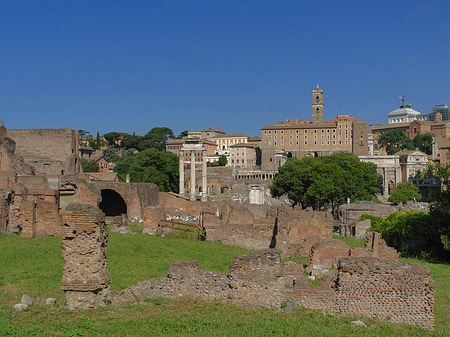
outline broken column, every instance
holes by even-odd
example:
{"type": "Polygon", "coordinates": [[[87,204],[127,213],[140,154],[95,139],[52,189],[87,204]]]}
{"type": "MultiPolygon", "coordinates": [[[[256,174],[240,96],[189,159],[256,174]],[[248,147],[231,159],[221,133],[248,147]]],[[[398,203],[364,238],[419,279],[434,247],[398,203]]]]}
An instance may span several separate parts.
{"type": "Polygon", "coordinates": [[[110,285],[110,281],[107,268],[106,247],[108,236],[103,213],[98,209],[91,206],[73,203],[67,206],[66,211],[63,215],[62,254],[64,263],[63,265],[61,289],[65,292],[68,308],[71,310],[79,309],[94,308],[100,305],[104,305],[109,298],[111,292],[110,285]]]}

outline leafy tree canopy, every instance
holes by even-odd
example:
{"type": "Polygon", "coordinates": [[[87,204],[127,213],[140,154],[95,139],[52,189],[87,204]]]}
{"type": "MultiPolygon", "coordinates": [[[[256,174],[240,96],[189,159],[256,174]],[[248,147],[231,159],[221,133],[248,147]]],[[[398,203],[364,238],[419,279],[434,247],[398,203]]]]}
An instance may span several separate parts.
{"type": "Polygon", "coordinates": [[[417,200],[421,199],[421,195],[417,192],[419,192],[419,188],[415,186],[414,185],[411,181],[407,181],[402,183],[397,184],[396,188],[392,191],[389,197],[388,201],[396,203],[412,201],[413,200],[417,200]]]}
{"type": "Polygon", "coordinates": [[[103,155],[105,159],[109,162],[113,162],[114,161],[118,158],[119,158],[119,150],[116,148],[107,148],[103,150],[103,155]]]}
{"type": "Polygon", "coordinates": [[[124,181],[126,174],[130,174],[130,180],[133,182],[148,182],[157,184],[160,191],[165,191],[178,192],[179,170],[179,158],[174,154],[170,152],[160,151],[154,148],[150,148],[131,156],[123,157],[122,160],[118,161],[114,170],[115,170],[124,181]]]}
{"type": "Polygon", "coordinates": [[[138,135],[130,135],[125,133],[125,134],[122,135],[121,140],[121,146],[126,149],[137,148],[140,142],[142,141],[143,137],[138,135]]]}
{"type": "Polygon", "coordinates": [[[117,147],[118,145],[116,144],[117,140],[121,137],[122,133],[114,132],[110,132],[103,135],[103,136],[106,140],[110,146],[112,146],[117,147]]]}
{"type": "Polygon", "coordinates": [[[432,154],[433,136],[431,133],[426,133],[423,135],[418,135],[413,139],[413,143],[414,147],[427,154],[430,155],[432,154]]]}
{"type": "Polygon", "coordinates": [[[81,159],[81,165],[84,173],[85,172],[98,172],[99,168],[97,163],[93,161],[89,161],[85,159],[81,159]]]}
{"type": "Polygon", "coordinates": [[[381,148],[385,148],[388,155],[392,155],[402,150],[409,150],[414,149],[414,145],[412,140],[406,136],[402,129],[394,129],[388,131],[384,133],[379,137],[378,142],[381,148]]]}
{"type": "Polygon", "coordinates": [[[148,132],[143,138],[143,141],[140,142],[137,147],[140,151],[150,148],[154,148],[164,152],[166,143],[170,139],[174,139],[175,137],[172,130],[166,127],[155,127],[148,132]]]}
{"type": "Polygon", "coordinates": [[[301,204],[303,208],[312,207],[315,209],[321,209],[330,205],[334,214],[339,205],[345,203],[348,197],[353,201],[362,200],[373,200],[375,197],[375,193],[379,192],[380,178],[376,171],[376,166],[371,163],[360,162],[357,156],[350,153],[337,153],[330,156],[316,157],[306,157],[301,160],[294,158],[289,159],[284,165],[279,168],[279,173],[276,174],[271,189],[272,196],[276,197],[286,194],[296,204],[301,204]]]}
{"type": "Polygon", "coordinates": [[[227,159],[225,155],[220,155],[222,156],[219,156],[218,162],[219,166],[226,166],[227,162],[227,159]]]}

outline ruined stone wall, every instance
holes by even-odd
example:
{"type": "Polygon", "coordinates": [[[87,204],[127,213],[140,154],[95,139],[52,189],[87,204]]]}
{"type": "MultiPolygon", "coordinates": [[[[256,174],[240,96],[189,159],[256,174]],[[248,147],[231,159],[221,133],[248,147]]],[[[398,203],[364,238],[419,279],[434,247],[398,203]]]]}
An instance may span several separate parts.
{"type": "Polygon", "coordinates": [[[388,319],[393,322],[417,325],[430,329],[434,329],[434,282],[429,273],[428,268],[420,265],[396,261],[390,261],[377,258],[363,257],[350,258],[342,258],[338,265],[338,270],[334,286],[336,293],[336,299],[335,310],[347,314],[353,314],[377,318],[384,320],[388,319]]]}
{"type": "Polygon", "coordinates": [[[30,238],[37,237],[61,235],[62,231],[62,220],[57,205],[51,202],[45,201],[22,201],[17,207],[17,215],[20,225],[22,228],[21,236],[30,238]]]}
{"type": "Polygon", "coordinates": [[[242,305],[270,307],[280,307],[282,303],[291,302],[292,304],[318,310],[371,317],[394,322],[421,326],[430,329],[434,328],[433,306],[434,302],[434,288],[433,281],[426,267],[400,262],[367,257],[349,257],[340,259],[337,270],[331,282],[319,287],[309,287],[301,266],[292,262],[282,263],[279,253],[275,250],[259,250],[248,255],[238,256],[230,262],[230,275],[226,275],[205,271],[200,268],[197,261],[178,262],[171,265],[167,277],[142,282],[125,290],[120,294],[112,298],[113,303],[142,301],[147,298],[162,297],[176,298],[182,296],[188,296],[209,301],[233,302],[242,305]]]}
{"type": "Polygon", "coordinates": [[[359,219],[361,215],[367,214],[379,217],[384,218],[397,211],[394,207],[387,205],[379,204],[353,203],[351,204],[345,204],[338,207],[338,213],[339,219],[342,223],[347,224],[353,223],[359,219]]]}
{"type": "Polygon", "coordinates": [[[23,158],[26,163],[36,168],[39,173],[58,175],[69,173],[73,173],[80,172],[80,164],[78,156],[78,132],[69,128],[64,129],[12,129],[8,130],[8,136],[16,142],[16,153],[23,158]]]}
{"type": "Polygon", "coordinates": [[[64,227],[62,237],[62,251],[64,263],[62,277],[61,288],[65,293],[68,306],[71,310],[78,309],[93,308],[99,305],[104,305],[110,294],[110,281],[107,268],[106,247],[108,236],[103,214],[99,210],[89,206],[78,204],[71,204],[67,208],[63,216],[64,227]]]}

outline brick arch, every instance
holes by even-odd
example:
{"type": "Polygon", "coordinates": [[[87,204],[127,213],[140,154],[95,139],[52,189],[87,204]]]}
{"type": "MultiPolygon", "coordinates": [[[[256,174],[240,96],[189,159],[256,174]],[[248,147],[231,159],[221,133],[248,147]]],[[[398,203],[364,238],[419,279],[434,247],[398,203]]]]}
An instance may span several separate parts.
{"type": "Polygon", "coordinates": [[[98,205],[103,212],[107,216],[116,216],[124,214],[127,214],[127,205],[123,197],[116,190],[112,189],[101,189],[101,199],[98,205]]]}

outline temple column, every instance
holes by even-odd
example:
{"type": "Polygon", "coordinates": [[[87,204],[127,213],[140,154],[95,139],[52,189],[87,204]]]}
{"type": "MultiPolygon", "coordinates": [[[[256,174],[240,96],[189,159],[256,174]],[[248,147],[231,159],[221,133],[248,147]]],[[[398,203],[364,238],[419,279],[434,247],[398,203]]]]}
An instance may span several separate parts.
{"type": "Polygon", "coordinates": [[[183,196],[184,196],[185,193],[184,188],[184,151],[180,149],[179,166],[179,194],[183,196]]]}
{"type": "Polygon", "coordinates": [[[207,193],[207,162],[206,160],[207,154],[205,149],[203,149],[202,152],[202,189],[201,200],[203,201],[207,201],[208,198],[207,193]]]}
{"type": "Polygon", "coordinates": [[[196,179],[195,174],[196,176],[195,169],[196,165],[195,156],[195,150],[191,150],[191,185],[190,200],[195,201],[196,199],[195,195],[196,187],[196,179]]]}

